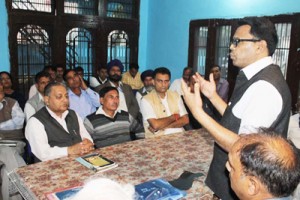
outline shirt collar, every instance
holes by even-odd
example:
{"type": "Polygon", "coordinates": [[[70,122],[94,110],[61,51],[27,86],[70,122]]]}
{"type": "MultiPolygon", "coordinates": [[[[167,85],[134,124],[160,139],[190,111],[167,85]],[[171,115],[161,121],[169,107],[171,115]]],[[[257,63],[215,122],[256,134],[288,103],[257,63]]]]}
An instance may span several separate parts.
{"type": "Polygon", "coordinates": [[[107,79],[106,77],[103,81],[100,76],[98,76],[99,80],[103,83],[104,83],[108,80],[107,79]]]}
{"type": "Polygon", "coordinates": [[[54,112],[49,109],[47,105],[46,108],[49,113],[54,119],[58,120],[59,118],[59,120],[63,119],[64,120],[68,114],[69,112],[67,109],[65,112],[64,111],[61,118],[57,116],[54,112]]]}
{"type": "Polygon", "coordinates": [[[273,61],[271,56],[267,56],[269,57],[265,57],[249,65],[242,69],[242,70],[245,74],[245,76],[246,76],[248,80],[252,78],[253,76],[266,67],[274,63],[273,62],[273,61]]]}
{"type": "MultiPolygon", "coordinates": [[[[103,109],[103,108],[102,104],[98,109],[95,114],[97,115],[98,114],[102,114],[109,118],[111,118],[111,116],[107,115],[103,109]]],[[[116,113],[119,112],[120,114],[121,110],[116,110],[113,117],[115,117],[116,113]]]]}
{"type": "MultiPolygon", "coordinates": [[[[109,80],[110,85],[114,87],[116,87],[114,83],[110,81],[109,80]]],[[[119,86],[123,86],[123,84],[120,80],[119,82],[119,86]]]]}
{"type": "Polygon", "coordinates": [[[40,92],[38,92],[39,101],[43,101],[44,103],[44,99],[40,92]]]}

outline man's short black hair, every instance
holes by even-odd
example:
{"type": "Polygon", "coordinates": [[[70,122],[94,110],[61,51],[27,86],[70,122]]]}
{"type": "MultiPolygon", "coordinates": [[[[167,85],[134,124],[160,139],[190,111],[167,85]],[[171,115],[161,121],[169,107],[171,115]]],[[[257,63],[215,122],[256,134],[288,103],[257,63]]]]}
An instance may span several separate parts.
{"type": "Polygon", "coordinates": [[[74,71],[75,73],[77,72],[73,69],[68,69],[64,71],[63,76],[64,81],[67,81],[66,77],[69,72],[74,71]]]}
{"type": "Polygon", "coordinates": [[[129,68],[130,69],[136,69],[138,72],[139,69],[139,65],[136,63],[130,63],[129,68]]]}
{"type": "Polygon", "coordinates": [[[56,67],[52,65],[46,65],[43,69],[43,71],[49,72],[49,70],[51,70],[56,72],[56,67]]]}
{"type": "Polygon", "coordinates": [[[221,70],[221,67],[217,64],[215,64],[211,66],[210,69],[210,70],[216,67],[218,67],[219,70],[221,70]]]}
{"type": "Polygon", "coordinates": [[[155,79],[157,73],[158,74],[165,74],[169,75],[169,79],[171,79],[171,74],[170,70],[165,67],[158,67],[160,68],[156,68],[153,73],[153,79],[155,79]]]}
{"type": "Polygon", "coordinates": [[[35,76],[35,83],[38,83],[41,78],[44,77],[45,77],[50,79],[50,74],[49,73],[45,71],[40,71],[42,72],[38,72],[35,76]]]}
{"type": "Polygon", "coordinates": [[[81,71],[79,72],[84,72],[84,69],[80,66],[78,66],[74,68],[75,73],[76,72],[81,71]]]}
{"type": "Polygon", "coordinates": [[[99,94],[100,98],[104,98],[105,94],[109,92],[110,91],[114,90],[118,92],[119,93],[118,89],[115,87],[111,86],[107,86],[103,88],[99,91],[99,94]]]}
{"type": "Polygon", "coordinates": [[[247,17],[238,22],[238,26],[247,25],[251,26],[250,33],[255,37],[258,39],[266,41],[268,50],[269,52],[269,56],[272,56],[275,51],[278,42],[278,38],[275,26],[270,20],[264,17],[247,17]]]}
{"type": "MultiPolygon", "coordinates": [[[[10,73],[6,71],[1,71],[0,74],[1,77],[2,74],[6,74],[10,79],[12,82],[12,77],[10,73]]],[[[1,79],[2,78],[0,78],[0,79],[1,79]]]]}

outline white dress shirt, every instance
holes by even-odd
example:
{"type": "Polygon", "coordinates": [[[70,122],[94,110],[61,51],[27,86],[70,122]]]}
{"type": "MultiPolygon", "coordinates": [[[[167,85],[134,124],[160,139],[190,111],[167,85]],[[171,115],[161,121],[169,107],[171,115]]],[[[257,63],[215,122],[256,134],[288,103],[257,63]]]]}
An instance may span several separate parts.
{"type": "MultiPolygon", "coordinates": [[[[59,147],[57,146],[51,147],[48,142],[48,137],[43,124],[36,118],[35,117],[31,117],[28,122],[25,129],[25,136],[27,140],[28,140],[31,147],[32,152],[36,157],[42,161],[51,160],[57,158],[63,157],[68,155],[68,150],[67,152],[68,147],[59,147]]],[[[61,118],[59,117],[47,107],[46,108],[47,110],[54,119],[68,132],[67,125],[65,119],[67,115],[69,112],[68,110],[63,113],[61,118]]],[[[90,135],[85,128],[83,124],[83,122],[78,114],[76,113],[78,120],[80,131],[80,135],[82,139],[86,138],[93,142],[93,141],[90,135]]]]}
{"type": "Polygon", "coordinates": [[[122,89],[121,90],[121,86],[124,84],[121,82],[119,82],[119,87],[117,87],[110,81],[109,80],[110,85],[117,88],[119,92],[119,105],[118,110],[123,110],[127,112],[128,112],[128,109],[126,103],[125,95],[122,89]]]}
{"type": "MultiPolygon", "coordinates": [[[[275,121],[281,110],[283,105],[283,101],[280,94],[276,88],[272,85],[266,81],[260,80],[251,85],[245,92],[239,102],[233,107],[232,111],[235,116],[241,119],[239,133],[248,133],[257,132],[257,127],[270,127],[273,122],[275,121]]],[[[246,76],[248,80],[250,79],[261,70],[273,63],[272,57],[266,57],[261,59],[242,69],[246,76]]]]}
{"type": "Polygon", "coordinates": [[[183,93],[181,87],[181,82],[182,78],[178,78],[180,79],[175,79],[172,83],[169,89],[172,91],[177,92],[180,96],[184,94],[183,93]]]}

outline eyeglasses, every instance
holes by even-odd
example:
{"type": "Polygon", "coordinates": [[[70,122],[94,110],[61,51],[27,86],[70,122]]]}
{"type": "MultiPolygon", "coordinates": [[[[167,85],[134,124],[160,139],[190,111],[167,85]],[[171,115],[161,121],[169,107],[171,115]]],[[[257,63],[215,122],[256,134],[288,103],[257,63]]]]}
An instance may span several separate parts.
{"type": "Polygon", "coordinates": [[[231,42],[231,44],[235,46],[236,48],[240,42],[257,42],[262,40],[260,39],[245,39],[233,38],[231,42]]]}

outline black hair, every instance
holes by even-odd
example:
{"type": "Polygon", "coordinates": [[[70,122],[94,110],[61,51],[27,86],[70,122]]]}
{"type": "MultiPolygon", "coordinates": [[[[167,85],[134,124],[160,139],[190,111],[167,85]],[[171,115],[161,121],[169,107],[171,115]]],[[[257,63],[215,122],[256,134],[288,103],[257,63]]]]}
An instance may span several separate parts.
{"type": "Polygon", "coordinates": [[[263,138],[263,137],[251,143],[246,144],[240,148],[240,160],[243,167],[243,170],[246,175],[251,175],[256,177],[266,186],[268,190],[273,196],[278,197],[285,197],[291,195],[296,188],[299,183],[300,179],[300,159],[299,150],[289,141],[287,142],[291,145],[285,145],[287,151],[291,152],[291,157],[282,156],[278,156],[278,151],[274,150],[272,142],[278,145],[282,145],[284,139],[277,135],[271,135],[272,140],[269,140],[270,137],[263,138]]]}
{"type": "Polygon", "coordinates": [[[43,71],[49,72],[47,71],[51,70],[56,72],[56,67],[52,65],[47,65],[43,68],[43,71]]]}
{"type": "Polygon", "coordinates": [[[216,67],[218,67],[219,70],[221,70],[221,67],[217,64],[215,64],[211,66],[210,69],[212,69],[216,67]]]}
{"type": "Polygon", "coordinates": [[[38,72],[35,76],[35,83],[38,83],[39,81],[42,77],[46,77],[50,79],[50,74],[49,73],[45,71],[40,71],[42,72],[38,72]]]}
{"type": "Polygon", "coordinates": [[[194,71],[192,67],[187,67],[189,66],[185,67],[183,70],[183,73],[188,70],[190,70],[193,74],[194,71]]]}
{"type": "Polygon", "coordinates": [[[134,69],[139,70],[139,65],[136,63],[130,63],[129,68],[130,69],[134,69]]]}
{"type": "Polygon", "coordinates": [[[156,68],[154,71],[152,76],[154,80],[156,76],[156,74],[160,73],[158,74],[165,74],[169,75],[169,79],[171,79],[171,74],[170,70],[165,67],[158,67],[160,68],[156,68]]]}
{"type": "Polygon", "coordinates": [[[74,68],[74,71],[77,72],[79,71],[84,72],[84,69],[80,66],[78,66],[74,68]]]}
{"type": "Polygon", "coordinates": [[[269,56],[272,56],[276,48],[278,42],[278,38],[275,26],[270,20],[264,17],[247,17],[238,22],[238,26],[247,25],[251,26],[250,33],[258,39],[266,41],[269,54],[269,56]]]}
{"type": "Polygon", "coordinates": [[[111,86],[107,86],[103,88],[99,91],[99,94],[100,98],[103,98],[107,92],[108,93],[110,91],[114,90],[118,92],[119,93],[118,89],[115,87],[111,86]]]}
{"type": "MultiPolygon", "coordinates": [[[[3,74],[4,74],[8,75],[11,81],[12,81],[12,77],[10,73],[6,71],[2,71],[0,72],[0,76],[3,74]]],[[[2,78],[0,78],[0,79],[1,79],[2,78]]]]}
{"type": "Polygon", "coordinates": [[[68,69],[64,71],[63,76],[64,81],[67,81],[66,77],[69,72],[74,71],[75,73],[77,72],[73,69],[68,69]]]}

